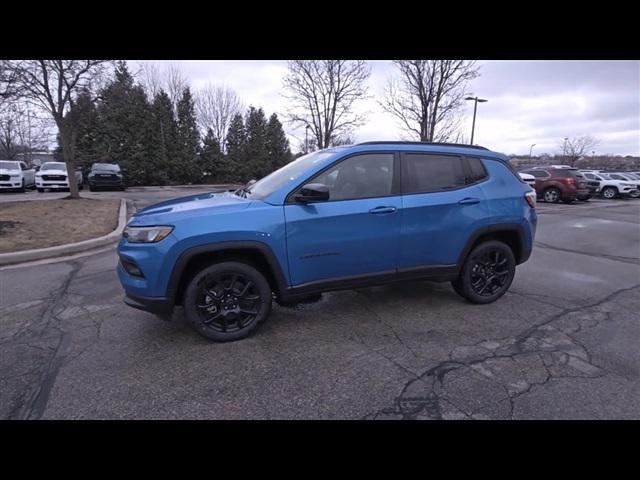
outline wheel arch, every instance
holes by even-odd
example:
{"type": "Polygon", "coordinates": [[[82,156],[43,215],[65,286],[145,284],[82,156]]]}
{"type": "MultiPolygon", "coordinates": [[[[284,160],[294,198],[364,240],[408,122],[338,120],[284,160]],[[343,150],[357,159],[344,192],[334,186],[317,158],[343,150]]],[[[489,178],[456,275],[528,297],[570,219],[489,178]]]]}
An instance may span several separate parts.
{"type": "Polygon", "coordinates": [[[270,247],[263,243],[252,241],[234,241],[196,246],[185,250],[176,261],[171,274],[167,290],[167,297],[171,299],[174,304],[180,304],[186,287],[191,278],[203,268],[213,263],[225,261],[240,261],[252,265],[264,274],[272,289],[277,294],[285,290],[287,285],[285,277],[279,262],[270,247]]]}
{"type": "Polygon", "coordinates": [[[470,237],[465,246],[458,259],[458,268],[461,269],[465,261],[471,250],[481,243],[488,240],[497,240],[501,241],[509,246],[513,252],[516,259],[516,264],[520,264],[526,261],[530,255],[530,249],[526,248],[524,228],[518,224],[497,224],[479,229],[470,237]]]}

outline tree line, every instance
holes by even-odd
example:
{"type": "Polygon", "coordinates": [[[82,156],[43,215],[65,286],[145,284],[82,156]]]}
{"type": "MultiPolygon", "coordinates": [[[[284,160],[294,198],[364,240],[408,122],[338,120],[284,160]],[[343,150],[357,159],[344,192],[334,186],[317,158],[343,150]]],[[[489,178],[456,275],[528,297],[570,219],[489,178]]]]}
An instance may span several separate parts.
{"type": "MultiPolygon", "coordinates": [[[[88,89],[82,90],[64,118],[74,126],[73,153],[76,165],[87,166],[95,162],[117,163],[124,169],[127,180],[131,185],[155,185],[209,183],[243,183],[253,178],[259,178],[289,162],[292,157],[288,141],[281,123],[275,113],[267,119],[262,108],[249,107],[245,113],[238,112],[233,115],[224,138],[214,132],[214,126],[209,126],[202,135],[196,112],[196,102],[189,86],[185,84],[179,94],[174,94],[175,103],[162,87],[157,88],[153,97],[149,97],[142,85],[136,82],[124,61],[116,63],[113,79],[95,93],[88,89]]],[[[63,146],[59,134],[56,154],[63,160],[63,146]]]]}

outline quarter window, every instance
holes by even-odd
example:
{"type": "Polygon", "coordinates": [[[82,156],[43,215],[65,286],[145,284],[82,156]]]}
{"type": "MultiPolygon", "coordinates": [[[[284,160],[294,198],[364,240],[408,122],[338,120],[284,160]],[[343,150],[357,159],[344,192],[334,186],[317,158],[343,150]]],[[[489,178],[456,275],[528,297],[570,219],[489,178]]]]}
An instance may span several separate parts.
{"type": "Polygon", "coordinates": [[[346,200],[364,198],[382,197],[392,195],[394,154],[366,154],[354,156],[340,162],[306,183],[320,183],[325,185],[329,188],[330,200],[346,200]]]}
{"type": "Polygon", "coordinates": [[[466,177],[461,157],[441,155],[407,153],[403,157],[403,193],[408,194],[441,191],[459,188],[465,186],[466,182],[466,177]]]}
{"type": "Polygon", "coordinates": [[[472,184],[480,181],[486,178],[487,174],[485,170],[482,162],[479,158],[467,157],[466,160],[468,168],[467,180],[466,184],[472,184]]]}

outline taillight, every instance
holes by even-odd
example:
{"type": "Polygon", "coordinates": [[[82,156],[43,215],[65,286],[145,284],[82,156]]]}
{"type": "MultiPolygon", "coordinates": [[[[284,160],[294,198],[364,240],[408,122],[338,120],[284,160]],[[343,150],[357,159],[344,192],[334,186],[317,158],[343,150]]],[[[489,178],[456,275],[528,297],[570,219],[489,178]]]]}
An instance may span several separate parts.
{"type": "Polygon", "coordinates": [[[564,182],[568,185],[575,185],[576,182],[574,178],[572,177],[568,177],[564,179],[564,182]]]}
{"type": "Polygon", "coordinates": [[[529,191],[531,192],[526,192],[524,195],[525,200],[530,207],[532,208],[536,208],[536,198],[537,196],[535,191],[529,191]]]}

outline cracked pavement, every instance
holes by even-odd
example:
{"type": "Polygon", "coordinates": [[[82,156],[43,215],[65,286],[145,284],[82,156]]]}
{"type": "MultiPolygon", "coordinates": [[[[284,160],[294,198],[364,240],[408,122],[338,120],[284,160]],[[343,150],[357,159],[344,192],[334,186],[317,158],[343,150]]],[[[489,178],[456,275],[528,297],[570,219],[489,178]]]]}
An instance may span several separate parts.
{"type": "MultiPolygon", "coordinates": [[[[640,419],[640,201],[594,201],[570,206],[539,204],[539,229],[532,259],[518,268],[511,290],[495,304],[479,306],[463,302],[446,283],[418,282],[324,294],[320,302],[286,308],[275,305],[270,319],[245,341],[215,345],[193,332],[179,310],[171,323],[125,306],[115,272],[116,258],[114,249],[61,262],[0,270],[0,418],[13,419],[241,419],[245,418],[278,419],[640,419]]],[[[172,190],[125,193],[137,208],[177,194],[172,190]]]]}

